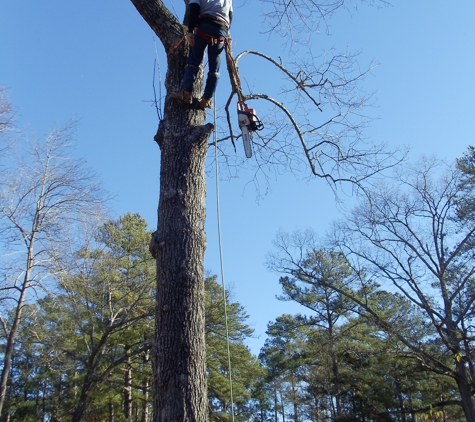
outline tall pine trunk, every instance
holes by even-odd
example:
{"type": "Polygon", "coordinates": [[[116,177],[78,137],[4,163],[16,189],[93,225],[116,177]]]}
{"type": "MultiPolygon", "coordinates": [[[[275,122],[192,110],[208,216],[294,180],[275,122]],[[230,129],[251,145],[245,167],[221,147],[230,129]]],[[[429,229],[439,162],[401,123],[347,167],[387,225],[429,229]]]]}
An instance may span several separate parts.
{"type": "MultiPolygon", "coordinates": [[[[133,402],[132,393],[132,368],[130,358],[128,358],[125,365],[124,374],[124,390],[123,388],[124,395],[123,399],[124,405],[124,416],[127,422],[132,422],[132,406],[133,402]]],[[[125,355],[129,352],[130,348],[129,346],[125,346],[124,351],[125,355]]]]}
{"type": "MultiPolygon", "coordinates": [[[[150,384],[149,378],[145,371],[145,375],[142,382],[142,389],[143,393],[142,402],[142,412],[140,422],[148,422],[148,415],[149,413],[148,408],[148,404],[150,384]]],[[[147,366],[147,365],[150,360],[150,354],[147,349],[143,357],[143,367],[147,366]]]]}

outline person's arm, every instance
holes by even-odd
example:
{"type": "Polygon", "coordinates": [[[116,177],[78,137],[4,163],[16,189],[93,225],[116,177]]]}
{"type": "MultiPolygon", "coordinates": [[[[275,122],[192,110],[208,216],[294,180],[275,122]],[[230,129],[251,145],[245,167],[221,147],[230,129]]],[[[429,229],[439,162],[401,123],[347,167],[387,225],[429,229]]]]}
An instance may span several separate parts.
{"type": "Polygon", "coordinates": [[[188,6],[189,10],[188,19],[188,33],[193,33],[195,27],[196,27],[200,13],[200,4],[196,3],[190,3],[188,6]]]}

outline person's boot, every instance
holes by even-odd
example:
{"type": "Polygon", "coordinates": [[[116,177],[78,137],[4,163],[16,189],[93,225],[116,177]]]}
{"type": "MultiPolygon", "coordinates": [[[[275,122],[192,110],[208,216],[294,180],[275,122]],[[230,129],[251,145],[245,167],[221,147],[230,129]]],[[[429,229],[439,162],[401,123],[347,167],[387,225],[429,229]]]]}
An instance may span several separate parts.
{"type": "Polygon", "coordinates": [[[199,107],[204,110],[206,108],[212,109],[213,107],[211,99],[208,98],[203,96],[199,102],[199,107]]]}
{"type": "Polygon", "coordinates": [[[169,95],[173,98],[180,101],[184,102],[184,103],[189,105],[192,104],[193,99],[192,94],[192,93],[186,90],[182,89],[181,91],[177,92],[173,92],[169,95]]]}

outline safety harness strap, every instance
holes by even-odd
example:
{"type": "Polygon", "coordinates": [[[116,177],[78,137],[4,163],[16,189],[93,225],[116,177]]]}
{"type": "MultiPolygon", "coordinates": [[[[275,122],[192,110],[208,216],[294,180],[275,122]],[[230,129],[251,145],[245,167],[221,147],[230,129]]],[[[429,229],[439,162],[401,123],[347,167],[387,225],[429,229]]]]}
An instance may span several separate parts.
{"type": "Polygon", "coordinates": [[[226,39],[227,38],[216,38],[209,35],[201,31],[196,27],[195,26],[194,33],[202,38],[206,41],[208,45],[213,45],[218,44],[225,43],[226,39]]]}

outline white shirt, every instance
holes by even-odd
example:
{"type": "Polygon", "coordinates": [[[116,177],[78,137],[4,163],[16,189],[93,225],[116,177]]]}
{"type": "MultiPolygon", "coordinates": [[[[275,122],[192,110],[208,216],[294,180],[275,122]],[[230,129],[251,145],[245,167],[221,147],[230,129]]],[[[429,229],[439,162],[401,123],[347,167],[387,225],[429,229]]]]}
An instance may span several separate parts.
{"type": "Polygon", "coordinates": [[[232,0],[189,0],[190,4],[200,4],[200,15],[211,15],[226,22],[228,27],[230,26],[229,12],[232,12],[232,0]]]}

